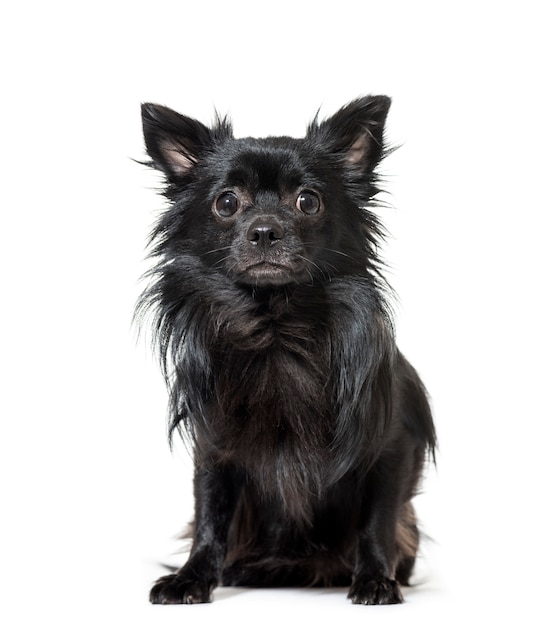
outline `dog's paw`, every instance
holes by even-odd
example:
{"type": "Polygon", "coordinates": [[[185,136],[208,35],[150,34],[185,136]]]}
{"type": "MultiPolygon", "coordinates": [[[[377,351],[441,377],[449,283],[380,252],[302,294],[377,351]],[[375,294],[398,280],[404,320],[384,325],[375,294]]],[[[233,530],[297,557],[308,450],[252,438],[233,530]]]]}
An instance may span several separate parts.
{"type": "Polygon", "coordinates": [[[191,577],[178,574],[172,574],[160,578],[154,585],[150,593],[150,602],[154,604],[194,604],[211,602],[211,593],[214,586],[204,581],[196,580],[191,577]]]}
{"type": "Polygon", "coordinates": [[[356,579],[350,587],[348,596],[353,604],[375,605],[398,604],[403,602],[400,586],[398,582],[384,577],[380,577],[372,580],[368,579],[356,579]]]}

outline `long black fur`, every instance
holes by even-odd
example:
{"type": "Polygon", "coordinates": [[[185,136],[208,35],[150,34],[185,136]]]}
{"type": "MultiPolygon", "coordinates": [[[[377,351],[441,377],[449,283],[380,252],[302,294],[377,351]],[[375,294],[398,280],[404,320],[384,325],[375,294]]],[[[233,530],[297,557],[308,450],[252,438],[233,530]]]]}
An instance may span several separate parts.
{"type": "Polygon", "coordinates": [[[168,207],[153,230],[151,283],[138,304],[137,316],[153,315],[155,339],[169,390],[170,434],[177,430],[192,443],[195,463],[193,543],[189,559],[180,570],[157,581],[149,596],[153,603],[193,603],[209,601],[215,585],[350,585],[349,597],[354,603],[379,604],[402,602],[399,584],[408,584],[420,540],[411,501],[419,483],[425,459],[435,449],[435,432],[425,390],[416,373],[397,349],[378,250],[384,233],[372,209],[379,190],[376,167],[386,152],[383,135],[390,99],[383,96],[356,99],[327,120],[311,122],[304,138],[235,139],[228,119],[218,119],[211,128],[159,105],[145,104],[142,109],[145,140],[151,166],[165,173],[168,207]]]}

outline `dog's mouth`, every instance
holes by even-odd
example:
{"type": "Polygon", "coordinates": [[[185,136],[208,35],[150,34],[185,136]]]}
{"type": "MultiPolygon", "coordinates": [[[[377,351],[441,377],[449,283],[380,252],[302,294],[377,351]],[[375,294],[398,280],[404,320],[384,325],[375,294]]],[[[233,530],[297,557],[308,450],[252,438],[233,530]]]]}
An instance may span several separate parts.
{"type": "Polygon", "coordinates": [[[294,267],[291,265],[277,263],[264,260],[248,266],[242,271],[240,277],[243,282],[259,286],[264,286],[283,285],[293,281],[296,272],[294,267]]]}

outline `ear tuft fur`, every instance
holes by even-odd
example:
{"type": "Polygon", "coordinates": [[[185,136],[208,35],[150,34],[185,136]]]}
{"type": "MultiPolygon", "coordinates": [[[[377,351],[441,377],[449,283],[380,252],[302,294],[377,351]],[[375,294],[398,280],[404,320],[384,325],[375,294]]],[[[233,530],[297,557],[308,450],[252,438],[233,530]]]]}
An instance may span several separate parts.
{"type": "Polygon", "coordinates": [[[331,117],[319,123],[316,118],[308,128],[308,138],[319,138],[326,143],[331,151],[343,156],[347,164],[355,167],[363,173],[370,173],[381,159],[384,154],[384,126],[391,102],[388,96],[366,96],[355,100],[343,107],[331,117]]]}
{"type": "Polygon", "coordinates": [[[141,108],[145,142],[147,153],[151,157],[153,167],[165,173],[169,181],[175,182],[188,178],[204,153],[211,150],[217,141],[228,135],[232,135],[232,128],[226,119],[218,119],[215,129],[210,129],[197,120],[184,116],[164,106],[150,103],[144,103],[141,108]]]}

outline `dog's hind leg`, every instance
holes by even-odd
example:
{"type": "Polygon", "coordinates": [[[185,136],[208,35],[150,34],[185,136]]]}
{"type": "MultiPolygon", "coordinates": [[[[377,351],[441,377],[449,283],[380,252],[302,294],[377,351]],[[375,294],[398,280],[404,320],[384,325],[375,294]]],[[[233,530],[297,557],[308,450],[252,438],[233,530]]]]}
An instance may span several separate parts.
{"type": "Polygon", "coordinates": [[[414,567],[419,544],[419,532],[413,507],[411,502],[407,502],[404,506],[398,521],[396,531],[396,541],[399,558],[396,573],[396,580],[403,585],[408,586],[414,567]]]}

